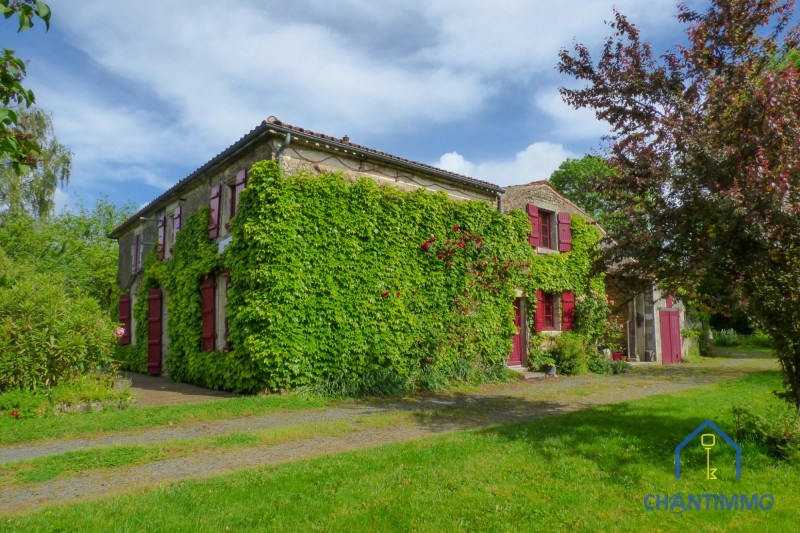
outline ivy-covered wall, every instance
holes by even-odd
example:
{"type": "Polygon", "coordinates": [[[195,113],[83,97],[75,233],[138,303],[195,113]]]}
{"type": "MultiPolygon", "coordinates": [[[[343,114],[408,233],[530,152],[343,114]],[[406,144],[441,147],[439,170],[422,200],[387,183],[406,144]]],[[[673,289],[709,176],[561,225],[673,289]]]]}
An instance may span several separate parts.
{"type": "Polygon", "coordinates": [[[590,254],[600,237],[598,230],[573,215],[573,252],[537,256],[528,245],[529,222],[521,211],[503,215],[484,202],[455,203],[444,195],[422,191],[407,193],[363,179],[354,182],[339,174],[283,176],[273,160],[253,165],[232,226],[233,243],[221,255],[207,237],[208,209],[193,214],[178,235],[172,260],[163,264],[148,256],[134,314],[138,325],[136,347],[121,347],[134,354],[127,365],[137,370],[146,364],[146,295],[149,287],[161,285],[169,294],[167,301],[169,352],[166,363],[171,379],[235,391],[279,390],[338,377],[356,377],[387,368],[411,381],[421,372],[466,367],[488,372],[503,366],[510,351],[516,287],[524,287],[531,298],[538,287],[549,292],[573,291],[579,296],[602,290],[602,279],[589,279],[590,254]],[[207,274],[230,271],[227,313],[230,323],[230,352],[200,352],[200,282],[207,274]]]}

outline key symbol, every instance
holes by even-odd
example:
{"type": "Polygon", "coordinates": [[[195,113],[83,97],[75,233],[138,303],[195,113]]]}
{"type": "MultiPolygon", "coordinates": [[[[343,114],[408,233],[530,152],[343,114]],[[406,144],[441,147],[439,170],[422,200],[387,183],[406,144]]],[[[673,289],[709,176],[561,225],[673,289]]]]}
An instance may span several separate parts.
{"type": "Polygon", "coordinates": [[[702,447],[706,450],[707,454],[707,479],[717,479],[715,475],[717,468],[710,468],[710,454],[711,448],[715,447],[715,434],[702,434],[701,437],[701,443],[702,447]]]}

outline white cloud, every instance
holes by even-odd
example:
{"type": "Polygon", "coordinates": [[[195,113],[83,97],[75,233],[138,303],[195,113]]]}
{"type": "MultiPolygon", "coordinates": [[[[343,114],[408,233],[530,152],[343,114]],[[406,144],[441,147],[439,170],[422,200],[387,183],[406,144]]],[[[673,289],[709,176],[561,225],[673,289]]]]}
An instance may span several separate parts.
{"type": "Polygon", "coordinates": [[[593,110],[583,108],[578,110],[570,106],[563,101],[557,87],[550,87],[542,90],[536,94],[534,101],[539,110],[549,117],[553,126],[548,133],[556,138],[573,139],[577,138],[582,139],[598,139],[610,133],[608,123],[597,119],[593,110]]]}
{"type": "Polygon", "coordinates": [[[504,186],[527,183],[533,181],[549,179],[550,175],[565,159],[579,157],[561,145],[548,142],[536,142],[516,154],[513,160],[498,160],[475,163],[467,160],[460,154],[456,152],[450,152],[442,155],[434,165],[440,168],[469,176],[486,180],[504,186]]]}
{"type": "MultiPolygon", "coordinates": [[[[371,134],[410,135],[432,125],[467,122],[494,108],[517,82],[536,96],[522,99],[520,114],[529,112],[525,105],[545,110],[546,123],[532,125],[552,140],[587,139],[601,131],[586,112],[571,112],[548,88],[560,83],[554,68],[560,47],[569,47],[574,37],[595,47],[609,31],[603,20],[611,18],[613,3],[646,31],[670,31],[674,26],[674,0],[574,0],[568,3],[539,0],[407,0],[319,2],[315,0],[239,0],[233,4],[209,0],[157,0],[85,2],[51,1],[54,28],[91,66],[54,63],[41,69],[46,75],[30,75],[40,103],[53,112],[59,138],[75,151],[73,185],[105,190],[122,182],[143,183],[162,190],[183,176],[163,173],[168,166],[202,164],[272,113],[288,123],[335,135],[348,135],[367,145],[371,134]]],[[[469,174],[506,184],[545,178],[570,152],[560,144],[536,143],[507,161],[470,163],[454,153],[443,156],[442,164],[467,166],[469,174]]],[[[69,61],[81,56],[70,50],[69,61]]]]}

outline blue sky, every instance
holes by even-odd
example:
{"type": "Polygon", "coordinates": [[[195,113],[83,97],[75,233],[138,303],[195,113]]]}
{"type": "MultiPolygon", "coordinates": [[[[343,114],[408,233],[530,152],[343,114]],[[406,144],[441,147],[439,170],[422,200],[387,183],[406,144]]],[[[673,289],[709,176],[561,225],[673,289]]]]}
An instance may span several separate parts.
{"type": "Polygon", "coordinates": [[[39,105],[53,114],[56,134],[74,153],[72,183],[56,197],[58,206],[75,204],[77,197],[88,203],[104,194],[117,203],[144,204],[241,137],[270,114],[287,123],[335,136],[349,135],[352,142],[504,185],[544,179],[566,158],[603,150],[600,137],[606,130],[589,111],[573,111],[560,101],[557,88],[571,82],[556,73],[557,51],[577,39],[597,52],[609,30],[603,21],[612,18],[612,5],[625,13],[660,50],[682,39],[673,0],[576,0],[559,2],[539,0],[384,0],[380,1],[242,0],[227,2],[200,0],[121,1],[51,0],[52,26],[47,34],[40,23],[32,30],[18,35],[11,20],[1,26],[3,44],[28,62],[28,86],[35,91],[39,105]]]}

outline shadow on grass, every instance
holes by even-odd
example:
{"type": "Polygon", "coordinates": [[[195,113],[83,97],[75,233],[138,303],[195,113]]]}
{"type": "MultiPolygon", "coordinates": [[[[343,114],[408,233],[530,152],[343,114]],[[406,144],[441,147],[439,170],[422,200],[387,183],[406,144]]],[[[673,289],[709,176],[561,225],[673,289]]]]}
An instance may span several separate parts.
{"type": "MultiPolygon", "coordinates": [[[[532,397],[493,395],[462,395],[456,394],[428,395],[414,405],[405,408],[412,410],[417,423],[433,434],[459,430],[478,430],[480,434],[511,441],[521,441],[547,460],[567,456],[591,461],[611,476],[627,476],[637,480],[648,469],[659,469],[668,475],[674,470],[674,448],[707,418],[712,420],[733,438],[732,405],[755,391],[767,398],[779,382],[777,371],[761,371],[741,377],[731,384],[705,390],[684,389],[678,394],[668,392],[656,395],[646,395],[617,403],[594,405],[579,398],[537,400],[532,397]],[[614,452],[608,453],[609,445],[614,452]]],[[[697,438],[692,447],[683,452],[683,461],[699,472],[705,467],[705,454],[697,438]]],[[[733,450],[722,445],[715,450],[719,461],[733,464],[733,450]]],[[[729,468],[724,474],[730,479],[733,471],[729,468]]]]}

